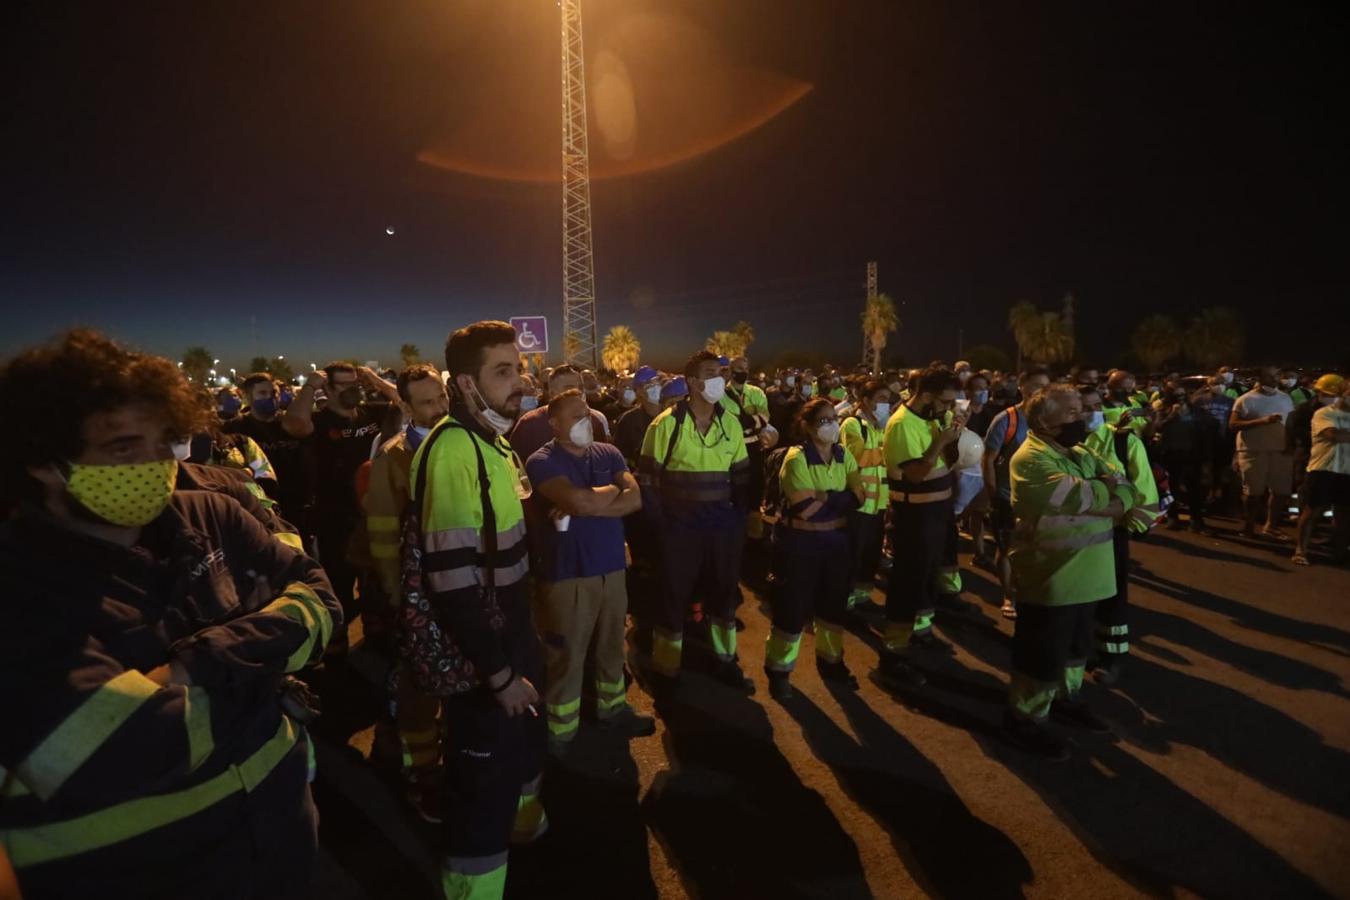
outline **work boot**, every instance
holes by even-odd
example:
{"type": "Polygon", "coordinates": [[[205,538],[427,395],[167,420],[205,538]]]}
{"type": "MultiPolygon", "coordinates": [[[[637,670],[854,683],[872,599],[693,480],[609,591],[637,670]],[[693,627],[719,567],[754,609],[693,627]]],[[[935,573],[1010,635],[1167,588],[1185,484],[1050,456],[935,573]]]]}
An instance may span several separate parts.
{"type": "Polygon", "coordinates": [[[1070,701],[1056,699],[1051,705],[1051,715],[1058,720],[1095,734],[1109,734],[1111,729],[1108,723],[1099,717],[1090,709],[1085,701],[1078,699],[1070,701]]]}
{"type": "Polygon", "coordinates": [[[654,734],[656,730],[654,718],[636,713],[630,706],[624,706],[618,712],[597,721],[598,727],[602,730],[616,734],[626,738],[645,737],[654,734]]]}
{"type": "Polygon", "coordinates": [[[852,691],[857,691],[860,686],[858,680],[849,670],[843,661],[830,662],[817,658],[817,669],[823,681],[833,683],[852,691]]]}
{"type": "Polygon", "coordinates": [[[756,690],[753,681],[745,676],[739,664],[734,661],[722,661],[717,664],[712,673],[714,678],[732,688],[738,689],[749,696],[754,695],[756,690]]]}
{"type": "Polygon", "coordinates": [[[1022,749],[1048,760],[1057,762],[1067,760],[1070,754],[1068,744],[1046,725],[1017,717],[1010,711],[1005,711],[1001,729],[1001,733],[1005,740],[1022,749]]]}
{"type": "Polygon", "coordinates": [[[1000,611],[1002,616],[1006,619],[1015,621],[1017,617],[1017,613],[1016,604],[1014,600],[1010,598],[1004,598],[1000,611]]]}
{"type": "Polygon", "coordinates": [[[883,652],[873,673],[874,678],[884,687],[891,690],[907,690],[923,686],[926,682],[926,677],[901,654],[883,652]]]}
{"type": "Polygon", "coordinates": [[[795,692],[790,682],[790,675],[786,672],[765,669],[770,696],[780,704],[795,698],[795,692]]]}
{"type": "Polygon", "coordinates": [[[1107,686],[1111,686],[1118,683],[1123,672],[1123,661],[1118,658],[1113,658],[1094,669],[1092,674],[1097,683],[1107,686]]]}
{"type": "Polygon", "coordinates": [[[913,635],[911,639],[911,645],[926,651],[954,656],[955,651],[950,643],[936,636],[932,630],[913,635]]]}

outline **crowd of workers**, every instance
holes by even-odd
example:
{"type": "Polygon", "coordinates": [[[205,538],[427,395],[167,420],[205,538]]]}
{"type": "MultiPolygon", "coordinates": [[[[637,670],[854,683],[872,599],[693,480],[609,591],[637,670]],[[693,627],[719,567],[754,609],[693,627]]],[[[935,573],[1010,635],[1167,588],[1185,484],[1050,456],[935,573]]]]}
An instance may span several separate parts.
{"type": "Polygon", "coordinates": [[[763,673],[772,699],[786,703],[807,631],[821,678],[850,690],[860,685],[845,656],[844,631],[870,627],[882,642],[869,677],[897,694],[923,689],[925,654],[951,652],[933,622],[960,605],[959,531],[1003,586],[1002,615],[1015,620],[1003,735],[1046,760],[1067,758],[1070,747],[1049,720],[1097,733],[1110,730],[1082,699],[1085,673],[1109,685],[1124,677],[1131,628],[1127,591],[1131,542],[1159,526],[1211,534],[1206,512],[1240,498],[1245,536],[1280,542],[1296,494],[1299,508],[1293,562],[1313,562],[1315,526],[1334,509],[1331,561],[1344,563],[1350,526],[1350,381],[1261,368],[1248,388],[1226,367],[1199,385],[1176,374],[1143,380],[1124,370],[979,372],[963,361],[907,371],[752,369],[748,360],[697,351],[678,372],[597,373],[568,366],[526,373],[508,324],[487,320],[451,333],[443,368],[419,363],[385,375],[343,362],[325,366],[299,388],[258,372],[213,393],[190,384],[176,365],[82,330],[18,355],[0,371],[4,419],[24,424],[4,446],[1,550],[8,622],[0,632],[0,672],[24,688],[0,699],[0,897],[303,897],[317,845],[311,737],[324,668],[343,665],[354,620],[365,646],[389,661],[388,719],[376,727],[394,747],[411,808],[442,827],[446,897],[501,897],[510,846],[535,841],[549,828],[539,789],[550,760],[566,757],[582,724],[632,738],[653,734],[657,723],[628,704],[629,691],[645,689],[661,702],[691,687],[685,673],[702,668],[725,690],[754,694],[737,649],[743,574],[762,565],[772,617],[763,673]]]}

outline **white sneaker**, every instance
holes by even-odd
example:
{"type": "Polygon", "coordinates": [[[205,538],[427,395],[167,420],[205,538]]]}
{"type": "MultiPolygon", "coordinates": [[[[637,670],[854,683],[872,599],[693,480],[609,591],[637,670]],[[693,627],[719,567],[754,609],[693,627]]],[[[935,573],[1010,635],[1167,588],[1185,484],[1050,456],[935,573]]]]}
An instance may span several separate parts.
{"type": "Polygon", "coordinates": [[[1016,604],[1011,598],[1004,598],[1000,612],[1005,619],[1014,620],[1017,618],[1016,604]]]}

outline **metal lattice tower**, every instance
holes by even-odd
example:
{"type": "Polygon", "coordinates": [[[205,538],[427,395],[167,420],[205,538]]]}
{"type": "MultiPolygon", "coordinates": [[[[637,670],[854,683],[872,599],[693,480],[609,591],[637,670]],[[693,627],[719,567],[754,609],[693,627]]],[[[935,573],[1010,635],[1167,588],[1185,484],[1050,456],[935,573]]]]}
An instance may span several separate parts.
{"type": "MultiPolygon", "coordinates": [[[[866,269],[866,296],[869,301],[877,296],[877,262],[868,262],[866,269]]],[[[864,332],[862,358],[864,363],[869,362],[871,351],[870,337],[864,332]]]]}
{"type": "Polygon", "coordinates": [[[591,219],[585,82],[580,0],[558,0],[561,11],[562,78],[563,250],[563,348],[566,361],[577,366],[599,368],[591,219]]]}

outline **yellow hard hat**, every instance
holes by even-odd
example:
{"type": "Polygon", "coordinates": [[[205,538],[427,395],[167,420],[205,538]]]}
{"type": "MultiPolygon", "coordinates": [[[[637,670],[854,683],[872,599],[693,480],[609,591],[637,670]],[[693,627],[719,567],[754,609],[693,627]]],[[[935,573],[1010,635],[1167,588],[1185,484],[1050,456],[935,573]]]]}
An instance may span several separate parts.
{"type": "Polygon", "coordinates": [[[1317,379],[1313,387],[1317,392],[1325,394],[1341,394],[1345,385],[1345,379],[1340,375],[1333,373],[1326,373],[1317,379]]]}

